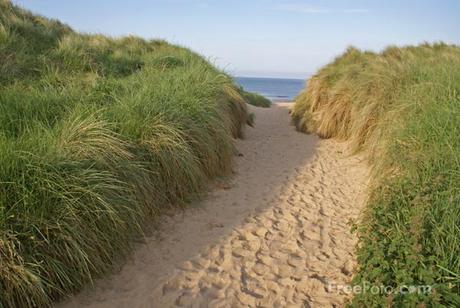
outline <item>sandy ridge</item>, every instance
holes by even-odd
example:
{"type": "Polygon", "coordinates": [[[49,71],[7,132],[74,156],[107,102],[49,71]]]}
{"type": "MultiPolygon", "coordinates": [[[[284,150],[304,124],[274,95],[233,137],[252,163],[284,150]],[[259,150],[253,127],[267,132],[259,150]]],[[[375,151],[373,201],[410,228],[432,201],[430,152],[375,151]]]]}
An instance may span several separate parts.
{"type": "Polygon", "coordinates": [[[172,216],[161,228],[159,232],[138,249],[131,260],[114,276],[97,282],[96,287],[81,294],[67,302],[62,306],[121,307],[272,307],[317,307],[340,306],[347,300],[347,294],[330,288],[331,285],[344,285],[349,282],[355,263],[353,253],[356,240],[350,233],[349,221],[357,218],[363,204],[367,172],[361,157],[346,155],[345,145],[331,140],[318,141],[316,137],[297,133],[290,124],[286,104],[278,104],[269,109],[251,108],[256,114],[257,127],[248,133],[247,139],[239,142],[237,146],[241,154],[237,161],[233,181],[215,188],[200,206],[172,216]]]}

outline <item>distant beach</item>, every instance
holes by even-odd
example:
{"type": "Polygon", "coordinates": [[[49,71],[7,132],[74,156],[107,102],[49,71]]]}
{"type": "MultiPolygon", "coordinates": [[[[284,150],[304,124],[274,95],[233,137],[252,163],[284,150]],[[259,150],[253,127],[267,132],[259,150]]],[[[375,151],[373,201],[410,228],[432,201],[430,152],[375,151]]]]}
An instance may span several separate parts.
{"type": "Polygon", "coordinates": [[[247,91],[257,93],[266,97],[274,102],[292,102],[299,93],[305,86],[305,80],[301,79],[294,79],[272,78],[248,77],[235,77],[235,81],[247,91]]]}

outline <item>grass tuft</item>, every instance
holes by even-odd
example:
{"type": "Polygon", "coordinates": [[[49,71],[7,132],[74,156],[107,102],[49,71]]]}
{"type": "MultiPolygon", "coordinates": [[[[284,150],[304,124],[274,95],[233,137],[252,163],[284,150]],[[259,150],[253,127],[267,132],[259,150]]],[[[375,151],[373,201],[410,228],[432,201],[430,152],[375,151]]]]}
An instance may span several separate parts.
{"type": "Polygon", "coordinates": [[[243,91],[243,96],[246,100],[248,104],[259,107],[270,107],[272,103],[270,100],[263,96],[256,93],[249,92],[243,91]]]}

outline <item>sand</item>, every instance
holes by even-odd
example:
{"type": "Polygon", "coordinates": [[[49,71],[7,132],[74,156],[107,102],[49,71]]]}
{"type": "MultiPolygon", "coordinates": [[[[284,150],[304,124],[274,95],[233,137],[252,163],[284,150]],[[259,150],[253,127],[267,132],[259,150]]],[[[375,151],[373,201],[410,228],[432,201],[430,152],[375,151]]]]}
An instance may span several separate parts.
{"type": "Polygon", "coordinates": [[[188,208],[163,217],[159,229],[138,246],[130,258],[117,272],[99,280],[82,292],[59,305],[63,307],[276,307],[325,307],[342,306],[350,295],[335,286],[349,284],[356,262],[353,254],[357,239],[350,232],[350,222],[356,220],[363,206],[368,172],[362,157],[347,155],[344,144],[331,140],[320,140],[315,136],[298,133],[290,123],[287,104],[279,103],[268,109],[250,107],[256,116],[256,126],[247,130],[246,139],[237,141],[237,148],[240,154],[235,158],[234,175],[228,179],[217,181],[204,199],[188,208]]]}

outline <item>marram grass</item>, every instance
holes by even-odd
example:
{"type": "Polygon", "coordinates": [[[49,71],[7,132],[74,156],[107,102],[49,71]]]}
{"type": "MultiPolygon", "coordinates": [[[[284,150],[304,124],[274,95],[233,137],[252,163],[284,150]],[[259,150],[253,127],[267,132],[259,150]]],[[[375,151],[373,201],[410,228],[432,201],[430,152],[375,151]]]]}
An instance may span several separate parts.
{"type": "Polygon", "coordinates": [[[460,47],[439,43],[434,45],[425,44],[414,47],[390,47],[378,54],[350,48],[341,56],[323,68],[309,80],[307,87],[296,100],[293,116],[298,128],[303,131],[316,133],[325,138],[331,137],[349,141],[353,151],[366,151],[372,170],[372,179],[367,206],[362,220],[357,226],[359,241],[357,252],[359,264],[353,283],[363,285],[385,286],[394,288],[426,285],[432,287],[432,292],[415,292],[407,294],[364,291],[355,295],[350,305],[360,307],[393,306],[397,307],[460,306],[460,110],[460,47]]]}
{"type": "Polygon", "coordinates": [[[259,107],[263,107],[266,108],[271,106],[272,102],[267,98],[263,96],[256,93],[250,92],[244,92],[243,94],[244,98],[248,101],[249,104],[259,107]]]}
{"type": "Polygon", "coordinates": [[[160,41],[148,41],[133,37],[113,39],[100,35],[81,35],[57,21],[34,15],[13,5],[8,1],[0,0],[0,307],[25,307],[48,306],[55,300],[75,291],[109,269],[115,261],[128,252],[133,239],[141,235],[143,224],[171,204],[183,204],[197,197],[208,179],[229,172],[234,151],[233,139],[241,135],[245,124],[250,121],[242,91],[235,86],[231,78],[191,51],[160,41]]]}

